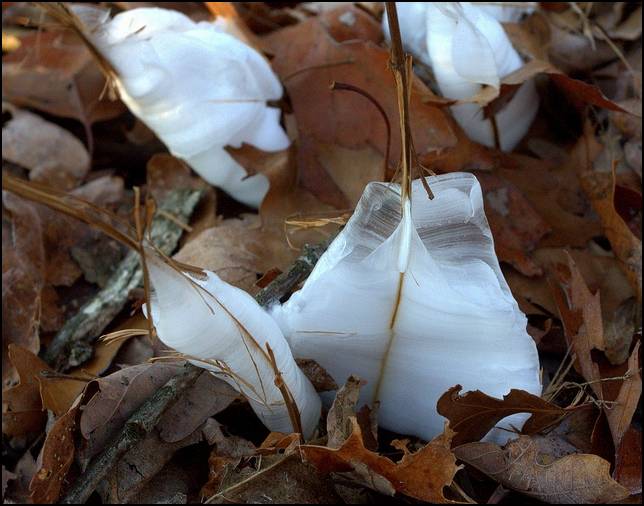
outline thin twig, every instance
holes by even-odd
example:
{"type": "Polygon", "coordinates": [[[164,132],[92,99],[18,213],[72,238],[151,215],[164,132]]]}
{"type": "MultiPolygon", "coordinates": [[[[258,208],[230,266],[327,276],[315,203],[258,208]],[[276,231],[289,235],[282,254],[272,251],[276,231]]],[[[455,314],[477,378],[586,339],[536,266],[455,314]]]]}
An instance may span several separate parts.
{"type": "Polygon", "coordinates": [[[293,431],[299,434],[300,442],[304,444],[303,430],[299,410],[290,390],[284,381],[281,372],[278,367],[273,351],[268,342],[267,341],[266,346],[270,361],[275,376],[274,383],[282,395],[284,400],[291,423],[293,431]]]}
{"type": "Polygon", "coordinates": [[[350,84],[333,81],[330,87],[333,90],[342,90],[355,92],[368,99],[379,111],[385,123],[387,135],[385,156],[384,159],[384,163],[383,178],[385,178],[387,173],[389,161],[391,138],[391,126],[386,112],[379,102],[370,94],[365,90],[350,84]]]}
{"type": "Polygon", "coordinates": [[[347,59],[331,62],[322,63],[317,65],[313,65],[308,67],[301,68],[287,75],[282,78],[282,83],[287,83],[285,82],[303,73],[310,71],[333,67],[336,66],[355,63],[355,60],[352,58],[347,58],[347,59]]]}

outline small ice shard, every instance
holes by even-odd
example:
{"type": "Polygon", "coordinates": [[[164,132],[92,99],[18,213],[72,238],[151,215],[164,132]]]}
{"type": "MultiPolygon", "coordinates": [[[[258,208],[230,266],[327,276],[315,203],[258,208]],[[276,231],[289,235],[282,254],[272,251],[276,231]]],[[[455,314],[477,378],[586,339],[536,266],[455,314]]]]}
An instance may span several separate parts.
{"type": "MultiPolygon", "coordinates": [[[[285,304],[272,308],[272,314],[280,324],[296,358],[313,358],[341,384],[353,373],[368,381],[361,393],[360,404],[380,401],[379,422],[382,427],[404,434],[412,434],[428,440],[442,432],[444,420],[436,411],[437,399],[450,387],[460,383],[467,390],[480,390],[492,396],[501,397],[514,387],[537,395],[541,393],[538,356],[535,344],[526,331],[527,321],[513,297],[499,267],[490,230],[485,216],[480,185],[472,174],[452,173],[427,179],[436,198],[429,200],[419,180],[412,182],[412,199],[401,206],[400,186],[394,184],[370,183],[365,190],[353,216],[320,260],[301,290],[293,294],[285,304]]],[[[515,415],[504,420],[498,427],[521,426],[527,416],[515,415]]]]}
{"type": "Polygon", "coordinates": [[[279,371],[299,410],[304,436],[309,438],[316,428],[320,413],[320,399],[310,382],[296,364],[288,345],[278,325],[249,294],[224,282],[214,273],[205,270],[203,276],[178,272],[163,261],[151,250],[146,257],[153,290],[151,304],[153,320],[158,336],[163,343],[181,353],[194,358],[191,362],[210,371],[227,382],[245,396],[263,423],[272,431],[289,432],[294,431],[283,396],[275,384],[275,374],[267,352],[267,344],[271,347],[279,371]]]}
{"type": "Polygon", "coordinates": [[[156,133],[173,155],[184,160],[208,182],[221,188],[236,199],[250,206],[258,207],[268,190],[268,180],[262,173],[247,178],[247,171],[229,155],[224,146],[240,147],[243,142],[265,151],[276,151],[288,147],[289,141],[279,122],[280,109],[267,106],[267,101],[280,99],[283,89],[265,58],[255,50],[226,32],[226,23],[195,22],[178,11],[158,8],[138,8],[123,12],[110,19],[98,16],[96,8],[75,5],[72,10],[85,24],[87,38],[116,71],[116,82],[121,98],[131,111],[156,133]]]}
{"type": "MultiPolygon", "coordinates": [[[[523,61],[512,45],[499,21],[517,20],[524,12],[528,12],[535,7],[528,5],[522,8],[464,2],[402,2],[397,5],[400,26],[404,47],[432,69],[441,94],[449,99],[466,100],[476,95],[485,84],[499,89],[502,78],[523,67],[523,61]]],[[[515,147],[528,130],[537,113],[539,101],[533,79],[519,87],[512,99],[495,115],[501,149],[508,152],[515,147]]],[[[481,107],[473,102],[451,106],[452,114],[471,139],[488,146],[495,146],[494,132],[491,121],[485,118],[481,107]]],[[[385,17],[382,25],[389,39],[388,25],[385,17]]]]}

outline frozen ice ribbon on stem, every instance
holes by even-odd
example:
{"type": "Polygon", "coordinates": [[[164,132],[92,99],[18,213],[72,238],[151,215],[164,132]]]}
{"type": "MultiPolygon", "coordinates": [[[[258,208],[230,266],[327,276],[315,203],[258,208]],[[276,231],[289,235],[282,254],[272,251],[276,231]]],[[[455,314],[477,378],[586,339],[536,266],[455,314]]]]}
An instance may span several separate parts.
{"type": "MultiPolygon", "coordinates": [[[[498,398],[514,387],[538,395],[541,391],[536,345],[526,331],[527,321],[513,297],[499,267],[490,230],[485,216],[480,185],[472,174],[453,173],[427,179],[436,197],[429,201],[419,180],[413,181],[411,198],[401,206],[400,186],[394,184],[370,183],[366,188],[353,216],[319,261],[301,290],[293,294],[285,304],[273,308],[272,313],[282,327],[296,357],[315,359],[341,385],[351,373],[369,381],[361,393],[360,404],[380,401],[379,422],[383,427],[400,433],[416,435],[429,440],[443,430],[444,419],[436,412],[436,400],[450,387],[460,383],[467,390],[479,390],[498,398]]],[[[504,420],[499,427],[521,426],[527,416],[515,415],[504,420]]],[[[501,439],[510,432],[493,429],[501,439]]]]}
{"type": "MultiPolygon", "coordinates": [[[[400,27],[405,48],[427,65],[431,67],[442,95],[451,99],[466,101],[476,95],[485,84],[499,89],[502,78],[523,67],[523,61],[512,45],[500,22],[517,21],[521,15],[534,9],[533,3],[526,3],[526,7],[516,7],[493,4],[461,2],[397,2],[400,27]]],[[[508,151],[513,149],[527,132],[537,112],[539,102],[534,81],[529,79],[520,87],[512,98],[495,116],[501,149],[508,151]]],[[[484,117],[483,111],[479,105],[472,103],[465,103],[451,106],[452,114],[471,139],[488,146],[495,146],[495,139],[492,122],[484,117]]],[[[388,26],[385,18],[382,25],[388,37],[388,26]]]]}
{"type": "Polygon", "coordinates": [[[271,431],[290,432],[294,431],[283,395],[275,384],[275,374],[267,352],[267,343],[273,351],[278,369],[298,408],[305,437],[311,437],[320,416],[320,398],[307,378],[295,363],[287,342],[277,324],[249,294],[224,282],[214,273],[205,270],[203,276],[180,272],[168,265],[151,250],[146,256],[153,291],[151,301],[153,321],[160,339],[163,343],[192,358],[194,364],[209,370],[229,383],[248,399],[253,409],[271,431]]]}
{"type": "Polygon", "coordinates": [[[99,16],[95,7],[75,6],[71,9],[84,23],[88,38],[100,53],[113,67],[117,74],[116,84],[121,98],[132,112],[157,134],[173,155],[184,160],[208,182],[221,188],[239,201],[257,208],[268,190],[268,179],[261,174],[251,176],[229,155],[224,146],[240,147],[243,142],[265,151],[276,151],[288,147],[289,141],[279,122],[280,109],[267,106],[267,101],[282,97],[282,87],[265,58],[254,49],[225,32],[226,23],[195,22],[180,12],[158,8],[138,8],[123,12],[110,19],[105,15],[99,16]]]}

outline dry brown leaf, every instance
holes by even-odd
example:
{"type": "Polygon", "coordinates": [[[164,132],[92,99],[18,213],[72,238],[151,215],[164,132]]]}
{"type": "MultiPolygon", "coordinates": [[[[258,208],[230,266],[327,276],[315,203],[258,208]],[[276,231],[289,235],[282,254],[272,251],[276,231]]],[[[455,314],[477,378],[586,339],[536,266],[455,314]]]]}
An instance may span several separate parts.
{"type": "Polygon", "coordinates": [[[204,230],[186,244],[175,256],[178,261],[207,269],[217,273],[222,279],[251,293],[257,289],[255,285],[259,275],[275,268],[286,269],[298,254],[296,247],[308,242],[314,244],[323,241],[336,226],[300,231],[288,231],[285,224],[286,219],[304,211],[313,213],[330,210],[329,206],[321,204],[312,194],[297,186],[292,149],[274,153],[265,153],[255,150],[232,151],[238,160],[265,174],[270,180],[270,189],[260,209],[260,215],[243,214],[239,217],[221,221],[214,227],[204,230]]]}
{"type": "Polygon", "coordinates": [[[41,222],[35,206],[9,193],[3,193],[2,290],[2,311],[3,317],[2,330],[3,350],[2,367],[3,389],[17,379],[16,371],[9,361],[8,346],[13,343],[29,350],[34,353],[38,353],[40,349],[39,321],[41,308],[41,294],[44,283],[44,270],[45,256],[42,238],[41,222]],[[7,221],[9,212],[11,216],[11,224],[7,221]]]}
{"type": "Polygon", "coordinates": [[[478,390],[467,392],[463,395],[459,394],[462,389],[461,385],[456,385],[443,394],[437,402],[437,411],[449,420],[450,426],[455,433],[452,439],[452,446],[458,446],[466,443],[479,441],[486,434],[502,419],[508,416],[519,413],[528,413],[532,415],[524,425],[522,432],[528,434],[536,433],[550,426],[563,416],[565,412],[562,408],[550,403],[539,397],[520,390],[513,389],[501,399],[491,397],[478,390]]]}
{"type": "Polygon", "coordinates": [[[397,440],[391,443],[398,449],[404,452],[404,456],[398,463],[368,450],[364,447],[361,429],[355,418],[352,418],[353,432],[339,449],[332,449],[320,446],[302,445],[301,451],[305,459],[312,464],[323,474],[334,472],[355,472],[369,488],[392,495],[395,491],[423,501],[434,503],[444,503],[451,502],[443,496],[443,489],[451,484],[458,468],[455,464],[456,460],[450,449],[450,445],[453,432],[446,426],[445,432],[414,453],[409,452],[405,443],[397,440]]]}
{"type": "Polygon", "coordinates": [[[327,447],[333,449],[338,449],[351,436],[353,429],[352,424],[352,420],[355,416],[355,411],[360,392],[360,388],[363,383],[358,377],[352,375],[348,378],[346,383],[338,391],[331,407],[328,412],[326,425],[328,434],[327,447]]]}
{"type": "Polygon", "coordinates": [[[200,494],[202,498],[210,497],[218,493],[224,481],[241,461],[245,457],[249,457],[255,454],[256,450],[255,446],[249,441],[241,437],[232,435],[226,436],[223,431],[221,425],[215,419],[209,419],[207,425],[207,433],[206,438],[209,444],[214,445],[208,458],[209,471],[208,480],[205,485],[201,488],[200,494]]]}
{"type": "Polygon", "coordinates": [[[73,135],[61,127],[27,111],[23,111],[3,104],[3,112],[9,112],[12,118],[3,125],[2,132],[3,139],[2,148],[2,158],[29,170],[29,178],[33,181],[41,182],[58,189],[67,190],[74,188],[83,180],[90,168],[90,160],[88,152],[81,142],[73,135]]]}
{"type": "Polygon", "coordinates": [[[581,168],[580,175],[581,185],[587,194],[601,220],[604,233],[610,242],[611,246],[625,273],[639,302],[642,302],[642,249],[641,240],[636,237],[615,209],[615,178],[614,174],[585,171],[581,168]]]}
{"type": "Polygon", "coordinates": [[[229,481],[233,475],[239,481],[230,485],[225,481],[220,490],[215,496],[203,495],[209,497],[207,504],[228,504],[232,503],[255,504],[263,503],[280,504],[340,504],[341,500],[334,490],[334,484],[329,478],[318,475],[313,467],[307,463],[303,463],[297,454],[292,454],[288,456],[276,456],[262,457],[260,469],[246,472],[242,475],[233,465],[221,470],[229,481]]]}
{"type": "Polygon", "coordinates": [[[42,371],[52,371],[49,367],[33,353],[25,348],[9,342],[7,347],[9,359],[17,371],[20,378],[19,384],[3,392],[3,409],[2,432],[10,436],[15,436],[38,431],[42,429],[46,420],[46,413],[43,409],[40,393],[40,388],[38,377],[42,371]]]}
{"type": "MultiPolygon", "coordinates": [[[[597,245],[593,248],[564,250],[560,248],[539,248],[533,252],[532,258],[543,271],[549,273],[556,271],[559,265],[565,265],[568,261],[567,254],[570,254],[591,291],[601,293],[601,307],[604,337],[604,353],[611,363],[616,365],[621,364],[628,359],[632,337],[638,326],[637,304],[628,281],[615,257],[605,255],[597,245]]],[[[528,315],[544,315],[548,317],[557,316],[558,310],[547,277],[535,277],[529,278],[512,269],[505,268],[504,273],[507,281],[522,310],[528,315]]],[[[561,352],[565,354],[566,344],[562,338],[555,341],[547,341],[546,346],[556,345],[561,352]]]]}
{"type": "Polygon", "coordinates": [[[549,13],[551,35],[548,47],[548,55],[551,62],[564,72],[571,73],[584,72],[616,59],[615,51],[604,41],[592,40],[579,30],[570,30],[557,20],[562,15],[554,13],[549,13]]]}
{"type": "Polygon", "coordinates": [[[623,109],[620,105],[604,96],[598,87],[570,77],[565,74],[546,61],[534,59],[520,68],[504,77],[499,88],[485,87],[476,95],[460,102],[474,102],[485,108],[485,115],[489,117],[499,112],[523,83],[541,74],[547,75],[572,103],[580,106],[585,105],[592,105],[614,111],[630,113],[630,111],[623,109]]]}
{"type": "Polygon", "coordinates": [[[120,348],[126,341],[120,341],[108,343],[100,341],[93,345],[94,352],[92,358],[81,366],[69,370],[63,378],[56,375],[39,375],[38,380],[40,384],[40,392],[44,408],[52,410],[58,417],[66,412],[71,406],[74,401],[84,390],[88,380],[103,373],[109,367],[120,348]],[[79,379],[71,379],[75,377],[79,379]]]}
{"type": "Polygon", "coordinates": [[[383,165],[383,154],[371,146],[367,146],[363,148],[348,148],[335,144],[327,144],[321,142],[317,144],[316,155],[317,161],[331,179],[342,191],[351,205],[355,205],[362,195],[366,185],[370,182],[386,180],[388,176],[383,165]]]}
{"type": "Polygon", "coordinates": [[[303,371],[305,375],[311,382],[317,392],[329,391],[338,389],[338,385],[328,372],[315,361],[311,359],[306,359],[296,358],[296,362],[299,368],[303,371]]]}
{"type": "MultiPolygon", "coordinates": [[[[319,9],[318,18],[322,24],[326,27],[330,34],[336,41],[341,42],[352,40],[363,40],[370,41],[377,44],[383,40],[383,35],[381,25],[377,22],[378,16],[369,15],[364,12],[370,10],[366,3],[362,2],[359,9],[348,9],[344,2],[319,2],[317,6],[319,9]]],[[[303,6],[305,9],[314,10],[315,2],[303,6]]]]}
{"type": "Polygon", "coordinates": [[[288,434],[279,432],[271,432],[265,439],[257,450],[256,454],[265,455],[283,454],[288,455],[294,452],[299,447],[300,441],[300,435],[296,433],[292,433],[288,434]]]}
{"type": "Polygon", "coordinates": [[[636,345],[628,362],[627,369],[603,366],[595,361],[591,353],[593,349],[604,350],[605,346],[599,291],[592,295],[573,260],[569,258],[570,280],[566,282],[564,273],[558,273],[565,295],[558,290],[553,290],[559,309],[566,336],[577,359],[576,366],[599,400],[604,401],[602,405],[608,421],[615,448],[618,448],[624,433],[629,427],[641,394],[641,378],[639,372],[639,341],[636,345]],[[609,381],[605,378],[618,378],[609,381]]]}
{"type": "Polygon", "coordinates": [[[215,226],[204,230],[179,250],[174,257],[178,261],[206,269],[214,272],[225,281],[246,291],[252,292],[259,273],[263,273],[277,265],[283,268],[287,266],[294,254],[288,247],[282,233],[276,236],[265,232],[258,215],[245,214],[238,218],[223,220],[215,226]]]}
{"type": "MultiPolygon", "coordinates": [[[[73,250],[93,241],[109,241],[102,233],[79,221],[43,206],[37,206],[43,223],[44,243],[47,252],[46,261],[46,279],[48,283],[57,286],[71,286],[80,276],[82,272],[72,253],[73,250]]],[[[71,191],[73,196],[86,200],[100,207],[110,208],[119,204],[124,197],[124,183],[121,178],[107,175],[93,180],[71,191]]]]}
{"type": "Polygon", "coordinates": [[[174,443],[188,437],[192,433],[208,419],[226,408],[235,400],[239,398],[239,394],[227,383],[208,372],[204,371],[195,382],[163,415],[157,426],[160,438],[165,442],[174,443]]]}
{"type": "Polygon", "coordinates": [[[606,409],[606,414],[613,438],[616,449],[620,447],[625,434],[629,428],[635,412],[638,407],[642,391],[642,381],[640,370],[639,350],[641,341],[638,340],[628,361],[628,369],[621,384],[618,395],[614,400],[615,404],[610,409],[606,409]]]}
{"type": "Polygon", "coordinates": [[[158,363],[144,364],[123,369],[103,378],[93,381],[89,386],[98,390],[90,397],[84,407],[80,419],[80,429],[85,440],[81,452],[82,461],[86,462],[104,448],[107,443],[136,409],[159,388],[165,384],[178,370],[182,365],[175,363],[158,363]]]}
{"type": "MultiPolygon", "coordinates": [[[[568,161],[564,165],[545,162],[531,157],[517,154],[502,154],[499,168],[495,169],[495,174],[516,186],[530,203],[536,212],[552,231],[541,240],[539,246],[544,247],[586,247],[589,240],[601,234],[601,225],[584,195],[575,172],[575,168],[581,153],[573,150],[568,161]]],[[[598,146],[596,150],[589,153],[596,156],[602,147],[598,146]]]]}
{"type": "Polygon", "coordinates": [[[169,193],[178,189],[190,189],[207,188],[210,186],[202,179],[194,174],[188,165],[179,159],[167,153],[157,153],[149,159],[146,167],[148,190],[151,195],[157,202],[161,202],[169,193]]]}
{"type": "MultiPolygon", "coordinates": [[[[90,387],[100,389],[90,399],[84,407],[80,420],[80,429],[86,440],[82,448],[81,460],[86,461],[104,448],[110,439],[122,426],[129,416],[161,386],[175,374],[180,365],[157,362],[127,368],[95,381],[90,387]]],[[[172,445],[187,441],[204,423],[209,417],[223,410],[238,397],[234,389],[221,380],[204,371],[193,385],[164,413],[159,422],[153,440],[169,444],[163,446],[170,452],[168,458],[179,448],[172,445]]]]}
{"type": "MultiPolygon", "coordinates": [[[[568,260],[566,250],[573,259],[583,277],[593,292],[599,290],[602,295],[602,312],[605,322],[609,322],[619,309],[632,295],[632,291],[626,278],[619,267],[615,258],[587,249],[538,248],[530,255],[537,265],[545,272],[552,272],[557,264],[566,264],[568,260]]],[[[544,309],[550,315],[557,315],[557,307],[545,277],[535,278],[528,278],[514,271],[506,269],[505,276],[515,297],[521,296],[544,309]]]]}
{"type": "Polygon", "coordinates": [[[642,493],[642,432],[634,426],[631,426],[626,432],[619,447],[616,452],[616,458],[614,476],[619,483],[627,488],[632,495],[642,493]]]}
{"type": "Polygon", "coordinates": [[[202,440],[202,431],[199,427],[184,438],[174,442],[166,442],[160,437],[158,432],[154,430],[148,434],[122,457],[99,489],[105,503],[115,504],[122,503],[130,503],[135,496],[160,472],[178,450],[197,443],[202,440]]]}
{"type": "Polygon", "coordinates": [[[530,255],[542,238],[550,232],[550,228],[533,208],[520,191],[512,183],[505,181],[493,174],[478,172],[475,173],[483,188],[486,207],[486,215],[493,234],[496,253],[500,260],[508,263],[524,275],[529,276],[537,276],[543,273],[541,267],[533,261],[530,255]]]}
{"type": "Polygon", "coordinates": [[[503,23],[503,27],[511,42],[514,47],[519,53],[532,59],[548,61],[548,44],[551,36],[550,31],[550,27],[545,16],[537,11],[523,20],[519,23],[503,23]]]}
{"type": "MultiPolygon", "coordinates": [[[[337,226],[303,228],[299,230],[291,230],[286,227],[286,222],[303,216],[327,216],[331,214],[339,214],[329,205],[323,203],[309,191],[302,187],[298,179],[298,166],[295,159],[295,148],[291,146],[290,150],[282,151],[280,157],[271,158],[271,163],[264,165],[263,173],[268,177],[270,184],[270,189],[260,207],[259,213],[262,221],[262,230],[264,234],[272,235],[280,241],[280,250],[284,259],[290,254],[290,261],[296,257],[294,248],[299,247],[306,243],[315,244],[327,239],[332,232],[337,230],[337,226]],[[284,248],[291,250],[287,253],[284,248]]],[[[275,265],[283,270],[287,266],[276,264],[275,265]]]]}
{"type": "Polygon", "coordinates": [[[3,393],[7,411],[3,413],[3,432],[13,435],[21,434],[25,431],[33,431],[35,427],[40,427],[46,415],[46,410],[50,410],[57,416],[62,416],[67,412],[85,387],[89,378],[101,372],[109,366],[121,343],[108,345],[100,343],[96,347],[96,353],[92,360],[86,364],[84,368],[78,368],[63,376],[59,375],[44,362],[28,350],[12,344],[8,346],[10,359],[20,374],[21,383],[3,393]]]}
{"type": "Polygon", "coordinates": [[[628,496],[628,491],[609,476],[610,463],[595,455],[573,453],[575,448],[565,444],[557,438],[550,438],[522,436],[512,441],[502,448],[492,443],[471,443],[457,447],[454,451],[458,458],[493,478],[505,487],[549,503],[579,504],[616,502],[628,496]]]}
{"type": "Polygon", "coordinates": [[[63,482],[73,461],[75,452],[74,439],[74,434],[79,406],[76,405],[56,421],[48,433],[39,458],[40,466],[38,471],[30,483],[31,500],[36,504],[55,504],[59,497],[63,482]]]}
{"type": "MultiPolygon", "coordinates": [[[[593,360],[591,356],[592,349],[604,350],[604,346],[600,296],[599,292],[592,294],[588,289],[572,258],[569,256],[568,263],[570,274],[568,284],[562,287],[565,291],[565,298],[559,291],[554,290],[555,297],[567,339],[576,358],[576,366],[599,399],[604,400],[599,367],[593,360]]],[[[565,282],[564,274],[559,272],[560,281],[565,282]]]]}
{"type": "Polygon", "coordinates": [[[125,111],[125,106],[119,101],[112,101],[106,98],[101,100],[106,84],[105,78],[86,47],[78,40],[55,31],[48,32],[39,31],[21,38],[21,48],[3,57],[2,73],[3,77],[3,98],[21,106],[31,107],[58,116],[73,118],[82,122],[87,128],[94,122],[113,118],[125,111]]]}
{"type": "Polygon", "coordinates": [[[318,231],[287,233],[285,222],[286,218],[304,211],[311,212],[328,210],[329,206],[323,205],[308,192],[296,186],[296,170],[293,158],[294,148],[273,153],[264,152],[245,146],[240,150],[230,149],[231,154],[242,164],[254,171],[264,173],[270,180],[270,189],[260,209],[260,215],[243,214],[238,217],[219,221],[214,227],[207,228],[187,241],[175,257],[178,261],[200,267],[217,273],[222,279],[251,293],[257,289],[255,285],[259,275],[273,268],[286,269],[298,254],[294,245],[289,244],[289,240],[299,246],[306,242],[317,243],[325,239],[326,235],[318,231]]]}
{"type": "MultiPolygon", "coordinates": [[[[388,68],[388,52],[369,41],[362,40],[336,41],[320,19],[314,17],[295,25],[272,33],[266,38],[274,54],[273,67],[282,80],[289,94],[297,122],[299,138],[298,154],[299,180],[302,186],[312,192],[322,200],[339,208],[346,208],[352,205],[339,177],[331,178],[320,161],[320,145],[336,145],[344,148],[362,150],[369,147],[384,155],[386,144],[386,126],[379,112],[365,97],[344,91],[331,91],[328,86],[334,81],[348,83],[364,90],[376,99],[385,110],[392,126],[390,165],[395,166],[400,154],[400,135],[396,127],[398,115],[393,77],[388,68]]],[[[423,103],[422,97],[432,95],[419,81],[415,79],[411,99],[411,119],[416,149],[421,155],[433,150],[454,145],[456,140],[452,128],[452,122],[442,110],[428,103],[423,103]]],[[[331,16],[352,16],[358,19],[368,15],[348,4],[331,16]]],[[[366,176],[353,169],[351,184],[357,184],[356,180],[366,182],[366,176]]]]}
{"type": "Polygon", "coordinates": [[[187,468],[181,464],[172,460],[164,466],[162,470],[151,479],[146,482],[143,487],[134,494],[128,497],[129,504],[188,504],[188,496],[195,488],[195,482],[198,478],[192,469],[187,468]]]}
{"type": "Polygon", "coordinates": [[[215,445],[209,459],[210,470],[208,483],[202,488],[201,495],[208,498],[208,503],[227,503],[231,502],[254,503],[264,502],[268,499],[271,503],[304,504],[337,503],[339,499],[333,489],[333,484],[328,478],[319,476],[313,467],[301,461],[298,450],[300,439],[299,434],[270,433],[257,451],[251,443],[237,436],[225,436],[217,424],[214,440],[215,445]],[[256,468],[247,464],[251,455],[261,455],[261,459],[256,459],[256,468]],[[240,467],[241,462],[247,463],[240,467]]]}
{"type": "Polygon", "coordinates": [[[266,49],[262,39],[258,38],[248,27],[242,18],[238,13],[235,7],[235,2],[205,2],[206,9],[216,18],[223,18],[227,26],[227,32],[242,41],[258,50],[263,51],[266,49]]]}

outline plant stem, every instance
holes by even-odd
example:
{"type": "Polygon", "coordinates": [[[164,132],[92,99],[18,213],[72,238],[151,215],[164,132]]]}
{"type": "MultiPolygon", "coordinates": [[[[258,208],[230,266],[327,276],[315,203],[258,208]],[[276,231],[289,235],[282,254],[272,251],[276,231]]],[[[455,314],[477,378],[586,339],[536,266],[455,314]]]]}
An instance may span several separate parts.
{"type": "Polygon", "coordinates": [[[410,85],[409,81],[411,64],[411,57],[404,52],[398,20],[395,2],[386,2],[386,10],[391,36],[391,44],[389,64],[395,79],[398,103],[401,138],[401,162],[402,170],[401,193],[401,206],[404,206],[404,201],[411,197],[411,133],[409,121],[409,101],[410,85]]]}

